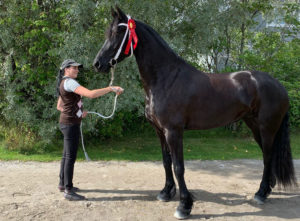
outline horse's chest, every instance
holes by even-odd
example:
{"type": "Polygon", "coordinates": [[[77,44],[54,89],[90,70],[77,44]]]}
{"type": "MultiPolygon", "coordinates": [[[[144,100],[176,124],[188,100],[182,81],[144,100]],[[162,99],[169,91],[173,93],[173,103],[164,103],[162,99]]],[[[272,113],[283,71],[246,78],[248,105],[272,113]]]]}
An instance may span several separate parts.
{"type": "Polygon", "coordinates": [[[155,108],[156,108],[155,105],[154,99],[152,95],[148,96],[146,96],[145,109],[147,119],[148,117],[153,118],[155,117],[155,111],[156,113],[155,108]]]}
{"type": "Polygon", "coordinates": [[[158,111],[161,106],[158,100],[154,98],[154,97],[151,93],[147,96],[146,97],[145,108],[145,112],[146,118],[158,126],[160,126],[160,120],[159,111],[158,111]]]}

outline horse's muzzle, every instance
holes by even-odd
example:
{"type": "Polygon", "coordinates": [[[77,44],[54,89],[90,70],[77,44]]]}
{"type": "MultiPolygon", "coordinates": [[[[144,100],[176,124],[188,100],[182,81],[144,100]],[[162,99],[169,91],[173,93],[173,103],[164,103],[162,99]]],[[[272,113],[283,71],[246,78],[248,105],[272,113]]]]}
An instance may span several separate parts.
{"type": "Polygon", "coordinates": [[[93,65],[95,69],[97,72],[108,73],[110,69],[111,66],[109,64],[105,65],[99,62],[100,61],[95,61],[93,65]]]}

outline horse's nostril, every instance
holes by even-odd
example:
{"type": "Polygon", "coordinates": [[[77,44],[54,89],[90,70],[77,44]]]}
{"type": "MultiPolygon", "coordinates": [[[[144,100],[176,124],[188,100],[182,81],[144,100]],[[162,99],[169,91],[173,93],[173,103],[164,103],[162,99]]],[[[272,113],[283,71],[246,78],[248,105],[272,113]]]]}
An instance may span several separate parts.
{"type": "Polygon", "coordinates": [[[99,68],[100,64],[99,61],[95,61],[97,62],[94,62],[93,66],[94,64],[94,67],[99,68]]]}

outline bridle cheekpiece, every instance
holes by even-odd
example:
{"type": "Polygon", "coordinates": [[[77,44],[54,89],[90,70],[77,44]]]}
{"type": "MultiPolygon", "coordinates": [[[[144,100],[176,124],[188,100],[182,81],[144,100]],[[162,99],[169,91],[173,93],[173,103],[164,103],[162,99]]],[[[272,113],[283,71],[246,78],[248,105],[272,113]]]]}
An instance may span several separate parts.
{"type": "Polygon", "coordinates": [[[138,42],[138,38],[135,31],[136,27],[136,23],[135,23],[134,19],[132,19],[130,15],[127,15],[128,20],[127,24],[125,23],[119,23],[118,26],[126,26],[126,31],[121,44],[115,56],[111,59],[110,64],[112,66],[116,65],[117,61],[117,60],[119,57],[124,44],[126,39],[127,35],[129,35],[128,40],[124,53],[126,56],[129,52],[130,49],[131,51],[131,56],[133,55],[133,51],[136,49],[138,42]],[[134,40],[134,44],[133,46],[133,42],[134,40]]]}

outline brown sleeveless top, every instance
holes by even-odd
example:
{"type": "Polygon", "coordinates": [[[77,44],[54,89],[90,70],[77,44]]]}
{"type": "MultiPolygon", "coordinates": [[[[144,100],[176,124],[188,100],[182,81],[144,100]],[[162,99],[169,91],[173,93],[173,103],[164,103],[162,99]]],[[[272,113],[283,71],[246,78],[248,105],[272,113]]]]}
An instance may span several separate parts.
{"type": "Polygon", "coordinates": [[[66,124],[80,124],[82,119],[83,105],[82,106],[81,96],[73,92],[69,92],[64,89],[64,81],[68,78],[64,78],[61,82],[60,87],[60,94],[62,102],[62,106],[63,110],[60,115],[59,123],[66,124]]]}

